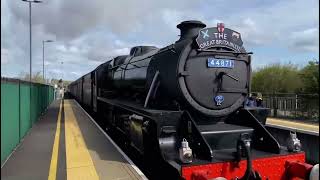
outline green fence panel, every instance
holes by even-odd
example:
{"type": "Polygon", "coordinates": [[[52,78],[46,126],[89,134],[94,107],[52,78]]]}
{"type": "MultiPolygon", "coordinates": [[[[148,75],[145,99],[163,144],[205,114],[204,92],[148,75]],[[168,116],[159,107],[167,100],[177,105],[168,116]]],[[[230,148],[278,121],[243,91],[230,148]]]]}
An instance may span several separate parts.
{"type": "Polygon", "coordinates": [[[47,87],[45,86],[44,85],[43,90],[44,104],[45,109],[47,106],[47,95],[46,97],[47,91],[47,87]]]}
{"type": "Polygon", "coordinates": [[[35,100],[34,98],[35,103],[34,106],[35,111],[35,115],[34,124],[37,120],[38,115],[39,117],[39,96],[38,89],[38,85],[34,85],[34,96],[35,100]]]}
{"type": "Polygon", "coordinates": [[[49,96],[49,100],[52,101],[53,97],[52,98],[53,93],[51,88],[49,88],[49,93],[50,91],[49,96]]]}
{"type": "Polygon", "coordinates": [[[38,95],[39,99],[39,109],[40,113],[39,111],[40,115],[44,112],[43,103],[43,95],[42,86],[43,85],[39,86],[39,97],[38,95]]]}
{"type": "Polygon", "coordinates": [[[41,86],[41,100],[42,114],[45,110],[46,106],[46,101],[45,90],[45,86],[41,86]]]}
{"type": "Polygon", "coordinates": [[[42,87],[40,84],[38,87],[38,98],[39,108],[39,112],[41,115],[43,111],[42,102],[42,87]]]}
{"type": "Polygon", "coordinates": [[[35,102],[36,100],[35,108],[36,106],[36,116],[35,123],[37,121],[39,116],[40,116],[40,110],[41,112],[40,107],[39,98],[40,100],[39,93],[39,85],[37,85],[36,84],[35,89],[36,93],[35,91],[36,97],[35,95],[36,99],[35,102]]]}
{"type": "Polygon", "coordinates": [[[47,92],[48,94],[47,90],[47,86],[44,86],[43,89],[44,105],[44,109],[45,111],[48,105],[48,103],[47,92]]]}
{"type": "Polygon", "coordinates": [[[46,85],[45,90],[45,107],[48,107],[49,103],[48,93],[49,93],[48,89],[49,89],[46,85]]]}
{"type": "Polygon", "coordinates": [[[39,115],[39,108],[40,110],[39,105],[39,90],[38,85],[35,84],[34,87],[34,103],[35,101],[34,107],[35,111],[35,115],[34,124],[37,120],[39,115]]]}
{"type": "Polygon", "coordinates": [[[19,142],[19,86],[16,84],[11,83],[7,83],[3,84],[1,82],[1,163],[3,163],[13,150],[19,142]]]}
{"type": "Polygon", "coordinates": [[[51,96],[51,100],[55,99],[54,98],[54,91],[55,90],[51,89],[50,96],[51,96]]]}
{"type": "Polygon", "coordinates": [[[49,95],[48,95],[50,103],[53,99],[53,88],[49,88],[49,95]]]}
{"type": "Polygon", "coordinates": [[[47,91],[47,96],[46,94],[47,100],[47,107],[49,105],[51,101],[50,100],[50,87],[46,87],[47,91]]]}
{"type": "Polygon", "coordinates": [[[47,98],[46,95],[46,88],[44,85],[42,89],[43,95],[42,93],[43,97],[43,106],[45,111],[45,109],[47,104],[45,103],[47,102],[46,99],[47,98]]]}
{"type": "Polygon", "coordinates": [[[32,125],[34,124],[36,117],[36,99],[35,95],[36,97],[35,90],[36,90],[35,85],[31,85],[31,119],[32,125]]]}
{"type": "Polygon", "coordinates": [[[51,92],[51,88],[49,88],[48,91],[49,91],[48,96],[50,102],[52,98],[51,95],[52,97],[51,92]]]}
{"type": "Polygon", "coordinates": [[[31,88],[29,82],[21,81],[14,79],[6,78],[2,78],[1,81],[1,148],[1,164],[3,164],[6,159],[14,149],[20,141],[27,133],[34,123],[38,120],[40,116],[46,109],[50,105],[53,100],[53,94],[54,90],[52,86],[45,85],[32,83],[31,88]],[[31,89],[31,95],[30,92],[30,87],[31,89]]]}
{"type": "Polygon", "coordinates": [[[26,135],[27,131],[31,128],[30,111],[30,86],[27,84],[20,84],[20,138],[22,138],[26,135]]]}
{"type": "Polygon", "coordinates": [[[36,91],[35,94],[36,98],[36,102],[35,106],[37,111],[36,112],[36,117],[35,122],[38,121],[38,117],[40,116],[40,110],[41,112],[40,107],[39,99],[40,101],[39,92],[39,87],[38,83],[35,87],[36,91]]]}

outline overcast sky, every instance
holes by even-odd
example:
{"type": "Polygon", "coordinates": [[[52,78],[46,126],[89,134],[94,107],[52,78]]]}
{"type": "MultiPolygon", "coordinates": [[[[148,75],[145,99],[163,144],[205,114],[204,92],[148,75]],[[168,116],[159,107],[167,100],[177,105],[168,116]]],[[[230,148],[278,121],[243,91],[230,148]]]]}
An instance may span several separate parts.
{"type": "MultiPolygon", "coordinates": [[[[176,25],[185,20],[200,20],[208,26],[216,26],[216,22],[224,22],[225,26],[241,33],[245,48],[249,51],[254,52],[252,66],[256,68],[273,63],[293,63],[300,67],[304,66],[310,60],[314,59],[319,60],[319,0],[270,0],[266,1],[256,0],[239,1],[229,0],[184,0],[180,1],[166,0],[160,0],[154,1],[146,0],[44,0],[42,4],[32,4],[32,18],[33,72],[42,72],[42,40],[54,40],[55,42],[45,44],[45,68],[46,76],[50,78],[63,78],[67,80],[74,80],[92,70],[98,65],[114,56],[127,54],[132,46],[139,45],[152,45],[163,47],[177,40],[180,33],[176,25]]],[[[17,77],[19,74],[29,72],[29,17],[28,4],[19,0],[1,0],[1,76],[12,77],[17,77]]]]}

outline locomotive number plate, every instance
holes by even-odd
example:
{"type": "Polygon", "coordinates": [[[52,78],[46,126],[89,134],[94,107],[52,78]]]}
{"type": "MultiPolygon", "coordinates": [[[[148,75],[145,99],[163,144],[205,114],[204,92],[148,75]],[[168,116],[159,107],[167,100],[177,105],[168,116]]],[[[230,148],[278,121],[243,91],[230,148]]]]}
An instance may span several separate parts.
{"type": "Polygon", "coordinates": [[[208,58],[207,63],[208,67],[211,68],[234,68],[234,60],[226,59],[222,59],[208,58]]]}

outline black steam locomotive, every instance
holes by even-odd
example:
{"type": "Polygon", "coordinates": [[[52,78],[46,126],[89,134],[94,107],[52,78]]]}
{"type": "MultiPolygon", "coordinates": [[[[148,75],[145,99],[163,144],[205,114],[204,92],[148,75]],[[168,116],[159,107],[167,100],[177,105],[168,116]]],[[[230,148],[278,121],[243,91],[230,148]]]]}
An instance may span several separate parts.
{"type": "Polygon", "coordinates": [[[304,153],[300,152],[298,147],[291,152],[281,148],[278,143],[264,127],[266,108],[244,108],[244,103],[250,92],[251,60],[250,53],[245,50],[240,33],[224,27],[223,23],[218,23],[217,27],[205,28],[207,26],[199,21],[185,21],[176,26],[181,30],[180,39],[172,44],[161,49],[151,46],[138,46],[132,48],[129,55],[119,56],[98,66],[95,70],[85,75],[69,85],[69,92],[79,102],[90,111],[98,116],[103,125],[109,129],[119,132],[119,138],[124,139],[142,155],[154,172],[158,172],[158,179],[219,179],[286,179],[289,171],[285,165],[288,160],[296,160],[304,162],[304,153]]]}

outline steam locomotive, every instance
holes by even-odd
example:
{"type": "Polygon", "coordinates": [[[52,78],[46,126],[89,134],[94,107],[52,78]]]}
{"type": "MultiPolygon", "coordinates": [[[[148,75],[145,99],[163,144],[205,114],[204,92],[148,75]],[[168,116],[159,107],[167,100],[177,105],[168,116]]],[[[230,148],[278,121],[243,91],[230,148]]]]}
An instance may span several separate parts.
{"type": "Polygon", "coordinates": [[[305,163],[305,155],[300,150],[300,145],[297,139],[292,139],[293,145],[291,149],[281,147],[277,141],[266,129],[264,125],[268,108],[246,108],[244,103],[250,92],[251,60],[251,53],[245,50],[240,33],[225,27],[223,23],[218,23],[217,27],[206,28],[205,24],[199,21],[185,21],[176,26],[181,31],[180,39],[172,44],[160,49],[153,46],[137,46],[132,48],[129,55],[118,56],[100,65],[96,69],[80,78],[69,85],[69,92],[77,101],[94,114],[98,116],[104,127],[119,132],[118,138],[122,138],[142,155],[152,171],[158,173],[156,177],[160,179],[178,179],[193,180],[216,179],[259,179],[278,180],[293,179],[294,177],[307,178],[308,174],[299,172],[310,172],[310,168],[305,163]]]}

